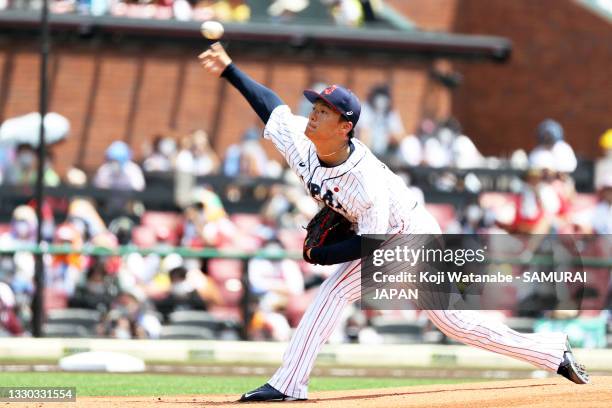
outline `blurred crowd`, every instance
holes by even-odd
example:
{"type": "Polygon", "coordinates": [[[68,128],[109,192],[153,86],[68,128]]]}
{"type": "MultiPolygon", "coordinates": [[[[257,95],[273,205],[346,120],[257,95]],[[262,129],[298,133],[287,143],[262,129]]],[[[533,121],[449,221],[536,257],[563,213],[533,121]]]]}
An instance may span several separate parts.
{"type": "MultiPolygon", "coordinates": [[[[160,338],[164,324],[169,323],[174,312],[189,310],[216,312],[221,319],[238,321],[243,290],[242,269],[240,261],[208,260],[184,257],[173,251],[163,257],[157,254],[178,246],[195,249],[209,248],[254,251],[259,249],[270,253],[287,248],[296,250],[303,238],[298,228],[277,228],[276,212],[282,205],[272,198],[261,216],[244,214],[228,217],[218,196],[205,187],[193,192],[192,201],[181,214],[146,212],[138,223],[127,217],[118,217],[106,225],[98,213],[92,200],[81,198],[71,200],[66,219],[56,226],[48,205],[43,214],[45,240],[56,245],[63,245],[68,253],[44,255],[45,311],[69,308],[89,309],[100,313],[102,320],[89,335],[129,338],[160,338]],[[153,250],[147,255],[132,253],[123,256],[107,255],[88,256],[69,252],[89,247],[116,249],[121,245],[153,250]]],[[[35,266],[34,256],[24,246],[35,244],[38,222],[33,206],[22,205],[15,208],[11,221],[0,236],[0,247],[17,249],[15,253],[0,256],[1,308],[3,317],[0,331],[16,335],[28,333],[30,320],[35,266]]],[[[277,261],[257,257],[248,262],[248,275],[255,302],[252,306],[254,316],[252,333],[254,337],[263,338],[287,339],[290,328],[287,318],[283,315],[288,299],[303,292],[305,276],[314,277],[326,272],[304,263],[288,259],[277,261]]],[[[315,206],[303,209],[309,213],[285,211],[282,223],[288,224],[291,216],[300,224],[316,210],[315,206]]]]}
{"type": "MultiPolygon", "coordinates": [[[[50,0],[50,9],[51,13],[77,13],[83,15],[101,16],[106,15],[144,19],[175,19],[181,21],[206,21],[211,20],[241,23],[252,20],[251,2],[243,0],[50,0]]],[[[382,0],[256,0],[262,2],[256,6],[262,9],[262,18],[275,22],[288,23],[305,15],[314,21],[323,22],[327,21],[342,26],[359,27],[366,21],[375,19],[374,15],[382,6],[382,0]]],[[[30,9],[37,10],[42,7],[42,0],[0,0],[0,9],[30,9]]]]}
{"type": "MultiPolygon", "coordinates": [[[[101,16],[106,15],[145,19],[175,19],[184,21],[191,20],[217,20],[227,22],[247,22],[250,18],[250,8],[244,0],[137,0],[51,0],[49,5],[51,13],[76,13],[84,15],[101,16]]],[[[40,9],[43,1],[31,0],[5,0],[0,8],[17,9],[40,9]]]]}
{"type": "MultiPolygon", "coordinates": [[[[191,258],[175,252],[160,256],[178,246],[195,249],[207,248],[255,251],[273,255],[283,250],[301,252],[305,226],[318,209],[291,171],[268,156],[262,143],[261,128],[254,124],[219,157],[212,147],[207,133],[199,128],[179,138],[161,134],[153,137],[136,158],[133,149],[121,140],[107,146],[104,163],[89,176],[79,168],[72,168],[62,177],[54,170],[53,149],[49,149],[44,168],[45,185],[95,186],[102,189],[144,191],[148,174],[173,174],[182,212],[118,211],[109,219],[91,198],[73,197],[66,206],[65,219],[59,220],[54,203],[44,202],[41,221],[36,218],[33,202],[15,208],[9,223],[0,224],[0,248],[34,244],[39,221],[45,241],[75,249],[98,247],[114,249],[124,245],[153,250],[148,254],[131,253],[123,256],[66,254],[45,254],[46,312],[69,308],[88,309],[100,314],[100,320],[85,334],[123,338],[166,338],[178,313],[187,310],[206,312],[224,321],[240,322],[244,289],[241,261],[191,258]],[[196,184],[195,177],[211,175],[266,177],[277,181],[264,190],[263,203],[258,213],[229,214],[223,205],[233,192],[196,184]]],[[[401,173],[409,184],[411,165],[445,170],[432,181],[435,188],[442,191],[458,191],[459,187],[475,193],[475,200],[461,207],[451,204],[430,204],[418,186],[410,187],[436,217],[446,233],[524,233],[529,234],[590,233],[604,235],[612,233],[612,128],[598,139],[603,155],[595,164],[594,194],[576,194],[572,177],[578,161],[559,121],[544,119],[534,131],[535,147],[529,152],[517,151],[507,159],[484,157],[456,119],[423,120],[414,134],[407,134],[388,85],[375,85],[365,101],[356,135],[382,159],[406,170],[401,173]],[[520,169],[522,176],[514,176],[511,192],[485,191],[468,169],[482,168],[520,169]]],[[[247,263],[250,296],[248,329],[252,339],[287,340],[317,287],[333,269],[310,265],[302,261],[257,256],[247,263]]],[[[31,253],[17,250],[14,254],[0,256],[0,334],[28,335],[35,261],[31,253]]],[[[0,146],[0,185],[31,185],[35,182],[38,157],[33,147],[26,143],[0,146]]],[[[348,310],[335,339],[339,341],[379,341],[370,324],[386,315],[366,315],[356,306],[348,310]]],[[[112,194],[109,200],[116,208],[126,210],[126,199],[112,194]]],[[[597,291],[611,303],[606,282],[597,291]]],[[[534,253],[541,243],[536,240],[525,251],[534,253]]],[[[298,106],[300,114],[308,114],[308,103],[298,106]]],[[[224,332],[224,338],[236,338],[237,330],[224,332]]],[[[612,254],[604,252],[595,255],[610,259],[612,254]]]]}

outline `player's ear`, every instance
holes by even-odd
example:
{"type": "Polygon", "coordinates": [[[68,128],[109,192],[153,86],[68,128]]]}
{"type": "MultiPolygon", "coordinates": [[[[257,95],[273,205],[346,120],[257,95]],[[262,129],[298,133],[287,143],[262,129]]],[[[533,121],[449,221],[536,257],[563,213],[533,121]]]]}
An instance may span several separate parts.
{"type": "Polygon", "coordinates": [[[348,135],[353,128],[353,123],[348,121],[342,121],[341,126],[342,130],[343,128],[343,133],[348,136],[348,135]]]}

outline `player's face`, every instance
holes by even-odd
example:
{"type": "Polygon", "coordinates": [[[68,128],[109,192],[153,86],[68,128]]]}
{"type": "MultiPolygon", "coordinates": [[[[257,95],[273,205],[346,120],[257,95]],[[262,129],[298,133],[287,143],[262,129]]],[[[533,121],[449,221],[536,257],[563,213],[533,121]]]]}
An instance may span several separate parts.
{"type": "Polygon", "coordinates": [[[305,131],[305,135],[312,140],[322,140],[332,138],[337,138],[343,134],[343,126],[345,126],[345,121],[341,119],[341,115],[323,102],[318,101],[313,104],[312,112],[309,115],[309,120],[305,131]]]}

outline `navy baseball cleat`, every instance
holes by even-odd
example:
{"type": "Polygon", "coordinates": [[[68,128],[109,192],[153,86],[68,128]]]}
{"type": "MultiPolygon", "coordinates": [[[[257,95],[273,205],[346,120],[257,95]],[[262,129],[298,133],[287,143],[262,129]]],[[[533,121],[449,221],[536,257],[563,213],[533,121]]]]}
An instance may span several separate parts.
{"type": "Polygon", "coordinates": [[[302,401],[306,399],[299,399],[294,397],[288,396],[277,390],[267,383],[262,386],[252,391],[246,393],[241,396],[239,402],[252,402],[275,401],[302,401]]]}
{"type": "Polygon", "coordinates": [[[566,351],[564,352],[563,359],[557,371],[557,373],[561,375],[571,381],[577,384],[589,384],[589,376],[584,365],[578,364],[572,352],[569,342],[566,342],[566,351]]]}

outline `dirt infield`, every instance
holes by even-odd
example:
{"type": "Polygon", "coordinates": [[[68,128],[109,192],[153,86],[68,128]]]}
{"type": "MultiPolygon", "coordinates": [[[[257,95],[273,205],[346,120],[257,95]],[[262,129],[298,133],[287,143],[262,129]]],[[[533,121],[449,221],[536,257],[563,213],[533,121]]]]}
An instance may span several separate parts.
{"type": "MultiPolygon", "coordinates": [[[[571,383],[561,378],[555,378],[536,380],[521,380],[449,385],[436,385],[351,391],[340,391],[312,393],[309,401],[286,403],[298,407],[331,407],[370,408],[415,407],[448,408],[467,407],[488,408],[519,407],[542,408],[572,407],[589,408],[608,408],[612,406],[612,377],[601,377],[594,377],[592,384],[580,386],[571,383]]],[[[249,406],[235,403],[236,395],[196,395],[192,396],[164,397],[79,397],[77,403],[61,404],[56,403],[30,405],[38,407],[48,406],[57,407],[155,407],[164,408],[249,406]]],[[[279,403],[258,403],[249,405],[258,407],[279,407],[279,403]]]]}

